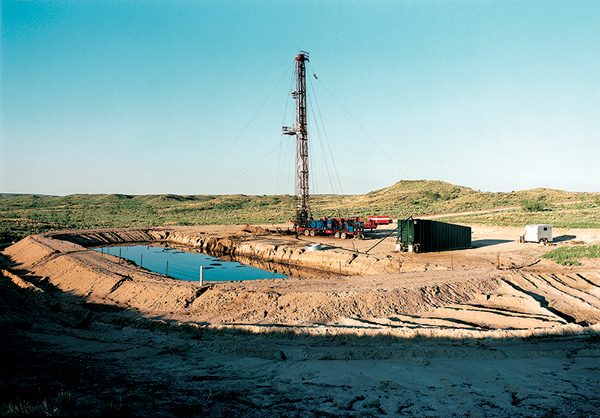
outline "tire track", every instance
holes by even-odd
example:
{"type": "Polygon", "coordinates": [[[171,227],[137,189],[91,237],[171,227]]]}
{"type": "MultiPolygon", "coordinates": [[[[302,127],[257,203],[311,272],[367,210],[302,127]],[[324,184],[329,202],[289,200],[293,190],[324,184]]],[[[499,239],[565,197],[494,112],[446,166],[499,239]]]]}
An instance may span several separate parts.
{"type": "MultiPolygon", "coordinates": [[[[561,311],[551,307],[549,301],[543,296],[537,293],[528,290],[522,287],[503,278],[502,280],[509,286],[515,290],[521,293],[525,294],[529,296],[539,303],[541,307],[547,310],[556,316],[560,318],[566,323],[577,323],[576,319],[572,316],[564,313],[561,311]]],[[[529,280],[523,276],[522,277],[528,282],[534,284],[529,280]]],[[[536,288],[538,287],[534,285],[536,288]]]]}
{"type": "Polygon", "coordinates": [[[555,283],[543,275],[537,273],[537,279],[543,283],[552,290],[553,290],[569,298],[575,299],[585,306],[592,309],[596,309],[600,308],[600,300],[599,298],[580,289],[576,289],[557,279],[555,279],[556,275],[548,275],[553,278],[555,283]],[[592,298],[592,301],[588,300],[592,298]],[[554,284],[559,283],[561,284],[554,284]]]}
{"type": "Polygon", "coordinates": [[[543,308],[567,322],[583,326],[589,325],[589,321],[585,319],[579,319],[570,313],[588,311],[593,316],[600,316],[600,299],[596,296],[582,290],[560,282],[567,282],[564,278],[566,275],[561,279],[555,274],[522,274],[511,281],[504,279],[505,283],[514,289],[531,297],[543,308]],[[524,281],[523,285],[516,284],[519,278],[524,281]]]}
{"type": "Polygon", "coordinates": [[[539,320],[545,322],[555,322],[555,318],[550,315],[546,315],[524,312],[519,312],[510,310],[506,307],[500,308],[495,308],[482,305],[469,305],[467,309],[463,308],[447,307],[446,309],[456,310],[458,311],[465,310],[473,312],[473,313],[482,312],[490,313],[495,315],[517,319],[521,318],[526,319],[532,319],[539,320]]]}

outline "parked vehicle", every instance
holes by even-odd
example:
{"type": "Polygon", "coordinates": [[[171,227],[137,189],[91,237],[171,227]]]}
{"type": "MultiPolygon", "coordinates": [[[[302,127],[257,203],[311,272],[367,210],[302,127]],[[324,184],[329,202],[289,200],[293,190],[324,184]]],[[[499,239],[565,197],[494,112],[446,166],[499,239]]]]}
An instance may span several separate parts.
{"type": "Polygon", "coordinates": [[[525,225],[525,234],[519,237],[520,242],[531,242],[540,243],[544,245],[548,243],[553,241],[552,232],[552,225],[542,224],[537,224],[533,225],[525,225]]]}

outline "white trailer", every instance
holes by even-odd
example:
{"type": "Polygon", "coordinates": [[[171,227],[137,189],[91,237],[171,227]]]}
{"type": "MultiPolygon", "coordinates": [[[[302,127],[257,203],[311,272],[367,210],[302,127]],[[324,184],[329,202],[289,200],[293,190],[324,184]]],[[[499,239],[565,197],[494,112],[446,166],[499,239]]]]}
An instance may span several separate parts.
{"type": "Polygon", "coordinates": [[[552,225],[536,224],[538,225],[526,225],[525,229],[526,231],[524,236],[522,236],[522,242],[535,242],[545,244],[553,241],[552,234],[552,225]]]}

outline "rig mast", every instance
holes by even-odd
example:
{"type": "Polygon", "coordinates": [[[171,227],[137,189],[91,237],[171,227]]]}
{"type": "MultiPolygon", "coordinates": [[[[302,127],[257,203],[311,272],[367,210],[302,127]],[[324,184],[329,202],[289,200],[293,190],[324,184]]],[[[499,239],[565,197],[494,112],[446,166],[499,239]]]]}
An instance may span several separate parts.
{"type": "Polygon", "coordinates": [[[306,100],[306,77],[305,62],[309,61],[309,54],[301,50],[296,58],[295,74],[296,80],[296,89],[291,93],[296,102],[296,122],[293,127],[285,126],[282,129],[282,134],[291,135],[296,135],[296,166],[297,170],[296,183],[297,204],[296,213],[296,225],[304,226],[311,218],[309,202],[309,185],[308,178],[309,174],[308,161],[308,140],[307,123],[306,100]]]}

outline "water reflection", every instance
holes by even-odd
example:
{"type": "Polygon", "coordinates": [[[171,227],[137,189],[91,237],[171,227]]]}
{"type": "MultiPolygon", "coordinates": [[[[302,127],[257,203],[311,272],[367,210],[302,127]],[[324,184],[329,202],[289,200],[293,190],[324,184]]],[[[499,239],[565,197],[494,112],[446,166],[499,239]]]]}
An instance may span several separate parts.
{"type": "Polygon", "coordinates": [[[149,245],[141,245],[106,247],[97,248],[94,250],[125,258],[149,270],[181,280],[196,281],[200,280],[200,267],[202,267],[204,281],[233,281],[267,279],[294,277],[312,277],[320,275],[318,271],[294,267],[252,258],[211,253],[207,254],[197,249],[192,249],[185,247],[161,245],[153,243],[149,245]]]}
{"type": "Polygon", "coordinates": [[[228,255],[221,255],[220,258],[229,261],[233,261],[259,269],[276,273],[288,277],[294,277],[298,278],[309,277],[316,277],[325,275],[325,272],[314,269],[303,268],[295,266],[266,261],[261,259],[246,257],[238,255],[234,256],[228,255]]]}
{"type": "Polygon", "coordinates": [[[238,263],[237,267],[249,266],[258,269],[281,275],[287,277],[305,278],[323,276],[329,273],[317,269],[313,269],[284,264],[268,261],[262,259],[240,255],[223,254],[207,251],[209,252],[204,252],[200,249],[170,244],[172,248],[198,254],[205,254],[218,259],[220,261],[238,263]]]}

